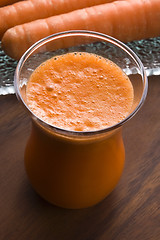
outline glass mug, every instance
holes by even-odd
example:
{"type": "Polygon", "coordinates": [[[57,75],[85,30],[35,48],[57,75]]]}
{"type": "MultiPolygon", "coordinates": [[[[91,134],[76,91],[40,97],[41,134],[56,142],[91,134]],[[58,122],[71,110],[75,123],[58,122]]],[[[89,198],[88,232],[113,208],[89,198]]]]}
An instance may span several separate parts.
{"type": "Polygon", "coordinates": [[[24,159],[26,172],[30,182],[37,193],[49,202],[60,207],[75,209],[89,207],[98,203],[102,200],[114,189],[118,182],[123,171],[125,156],[125,151],[122,136],[122,125],[124,124],[136,114],[141,107],[146,97],[148,85],[146,74],[143,65],[137,56],[125,45],[119,41],[109,36],[91,31],[69,31],[52,35],[45,38],[35,44],[23,55],[18,64],[15,73],[15,85],[16,95],[30,115],[32,120],[32,130],[28,142],[26,146],[24,159]],[[111,60],[119,66],[128,76],[133,84],[134,94],[134,101],[131,111],[125,119],[113,126],[103,129],[85,132],[65,130],[49,124],[45,122],[37,116],[29,109],[26,99],[26,89],[27,83],[31,74],[41,63],[50,58],[57,55],[63,54],[70,52],[86,52],[93,53],[111,60]]]}

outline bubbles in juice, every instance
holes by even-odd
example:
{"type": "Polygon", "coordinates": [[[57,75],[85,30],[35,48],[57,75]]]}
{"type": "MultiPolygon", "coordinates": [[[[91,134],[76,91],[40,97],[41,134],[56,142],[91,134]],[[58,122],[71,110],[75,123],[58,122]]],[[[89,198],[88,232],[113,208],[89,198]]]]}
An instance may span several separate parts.
{"type": "Polygon", "coordinates": [[[132,85],[129,79],[121,69],[111,61],[93,54],[81,52],[77,52],[75,53],[69,53],[51,58],[42,64],[32,73],[27,86],[27,98],[28,106],[34,114],[46,122],[57,127],[69,130],[80,131],[92,131],[106,128],[110,126],[114,125],[124,119],[129,113],[132,107],[134,94],[132,85]]]}

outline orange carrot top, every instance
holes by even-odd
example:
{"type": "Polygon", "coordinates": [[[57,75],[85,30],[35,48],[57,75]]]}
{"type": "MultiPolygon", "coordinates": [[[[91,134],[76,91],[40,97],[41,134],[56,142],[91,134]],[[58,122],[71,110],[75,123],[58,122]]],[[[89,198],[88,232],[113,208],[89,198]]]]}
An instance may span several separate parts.
{"type": "Polygon", "coordinates": [[[160,34],[160,0],[123,0],[121,1],[117,1],[110,3],[98,5],[91,7],[73,11],[68,13],[55,16],[44,19],[38,20],[28,23],[14,27],[6,31],[2,40],[2,46],[6,53],[13,58],[19,59],[26,50],[34,43],[42,38],[55,33],[68,30],[79,30],[83,29],[95,31],[110,35],[124,42],[159,36],[160,34]]]}
{"type": "MultiPolygon", "coordinates": [[[[81,9],[87,7],[91,7],[91,6],[105,3],[114,1],[116,0],[84,0],[80,1],[74,0],[65,0],[61,1],[57,0],[33,0],[27,1],[29,0],[25,1],[20,1],[17,3],[0,9],[0,39],[1,39],[6,30],[17,25],[33,21],[34,20],[41,19],[61,14],[69,12],[77,9],[81,9]]],[[[8,3],[17,2],[16,0],[5,0],[6,4],[8,1],[8,3]]],[[[4,1],[0,0],[1,5],[1,1],[3,2],[4,1]]]]}

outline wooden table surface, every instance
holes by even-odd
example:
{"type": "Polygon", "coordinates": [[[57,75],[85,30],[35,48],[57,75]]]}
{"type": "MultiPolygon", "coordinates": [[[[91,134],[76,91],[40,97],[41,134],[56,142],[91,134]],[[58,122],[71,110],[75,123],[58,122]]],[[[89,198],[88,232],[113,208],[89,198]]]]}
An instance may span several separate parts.
{"type": "Polygon", "coordinates": [[[14,95],[0,96],[0,240],[160,240],[160,76],[153,76],[149,78],[149,90],[147,99],[144,105],[137,115],[124,126],[123,132],[126,149],[126,162],[124,171],[120,181],[116,188],[106,199],[96,206],[87,209],[77,210],[67,210],[53,206],[42,199],[33,191],[29,183],[24,170],[23,159],[23,154],[26,142],[30,129],[30,120],[23,108],[14,95]]]}

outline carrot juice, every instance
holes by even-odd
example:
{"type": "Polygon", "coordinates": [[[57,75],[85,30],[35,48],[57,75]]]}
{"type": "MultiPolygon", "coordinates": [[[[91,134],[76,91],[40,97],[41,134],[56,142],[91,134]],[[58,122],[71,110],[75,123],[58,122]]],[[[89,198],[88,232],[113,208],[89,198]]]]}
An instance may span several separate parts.
{"type": "Polygon", "coordinates": [[[70,53],[52,58],[37,68],[31,76],[27,86],[27,100],[29,108],[37,115],[46,122],[60,128],[77,131],[91,131],[105,128],[116,124],[126,117],[131,109],[133,101],[133,88],[131,82],[121,69],[112,62],[104,58],[96,56],[96,55],[83,52],[81,53],[70,53]]]}
{"type": "Polygon", "coordinates": [[[79,133],[78,137],[61,135],[49,128],[47,129],[41,124],[33,120],[31,135],[26,148],[25,155],[25,165],[28,176],[33,187],[44,199],[56,205],[67,208],[80,208],[92,206],[106,197],[114,188],[118,182],[122,173],[124,164],[125,154],[121,133],[119,128],[103,134],[99,136],[99,134],[84,138],[83,132],[96,132],[112,126],[120,122],[129,115],[133,104],[134,94],[133,88],[129,79],[119,67],[109,60],[91,53],[79,52],[73,52],[54,57],[42,63],[31,75],[26,87],[26,97],[28,106],[35,115],[44,122],[51,126],[70,132],[79,133]]]}

